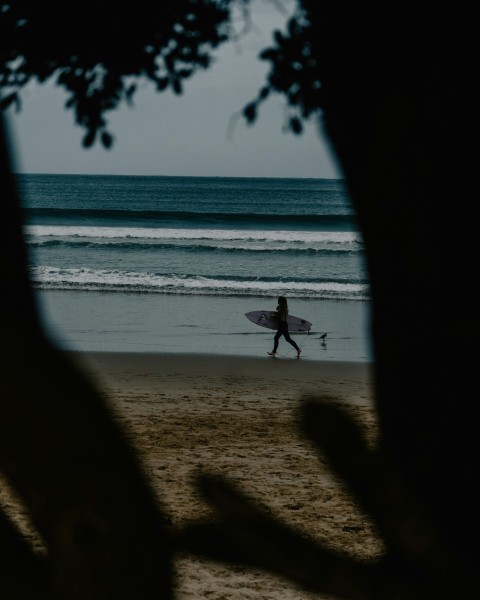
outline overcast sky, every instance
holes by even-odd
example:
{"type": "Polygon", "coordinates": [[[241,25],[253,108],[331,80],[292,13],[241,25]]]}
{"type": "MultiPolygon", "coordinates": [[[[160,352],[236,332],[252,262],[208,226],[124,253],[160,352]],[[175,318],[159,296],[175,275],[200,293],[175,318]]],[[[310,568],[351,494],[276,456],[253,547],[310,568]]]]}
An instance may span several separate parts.
{"type": "Polygon", "coordinates": [[[143,84],[135,96],[133,107],[122,106],[106,116],[116,140],[112,149],[106,150],[100,145],[85,150],[80,144],[84,131],[75,125],[72,112],[64,108],[66,94],[52,84],[31,86],[24,93],[21,113],[8,110],[8,124],[13,144],[15,171],[25,173],[58,173],[262,177],[297,177],[334,178],[342,176],[325,138],[314,122],[309,123],[306,131],[300,137],[284,131],[285,102],[281,96],[274,96],[263,103],[256,124],[250,126],[237,116],[245,104],[254,99],[268,69],[268,63],[258,60],[258,53],[272,42],[272,30],[282,28],[286,18],[267,0],[255,0],[252,5],[253,27],[240,43],[223,45],[216,53],[214,64],[206,71],[199,72],[186,82],[182,96],[175,96],[169,91],[158,94],[150,84],[143,84]]]}

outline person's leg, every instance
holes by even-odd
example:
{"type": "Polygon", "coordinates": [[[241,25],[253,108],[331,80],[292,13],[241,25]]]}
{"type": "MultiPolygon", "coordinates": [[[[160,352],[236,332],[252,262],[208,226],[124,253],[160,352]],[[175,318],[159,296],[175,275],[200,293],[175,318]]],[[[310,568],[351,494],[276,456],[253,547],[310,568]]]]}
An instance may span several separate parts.
{"type": "Polygon", "coordinates": [[[274,345],[273,350],[272,352],[268,352],[268,354],[273,355],[275,355],[278,347],[280,336],[281,338],[282,333],[279,328],[276,333],[274,339],[274,345]]]}
{"type": "Polygon", "coordinates": [[[285,340],[289,343],[296,349],[297,353],[297,357],[300,355],[301,351],[299,347],[296,343],[290,336],[288,332],[288,331],[285,333],[284,334],[285,340]]]}

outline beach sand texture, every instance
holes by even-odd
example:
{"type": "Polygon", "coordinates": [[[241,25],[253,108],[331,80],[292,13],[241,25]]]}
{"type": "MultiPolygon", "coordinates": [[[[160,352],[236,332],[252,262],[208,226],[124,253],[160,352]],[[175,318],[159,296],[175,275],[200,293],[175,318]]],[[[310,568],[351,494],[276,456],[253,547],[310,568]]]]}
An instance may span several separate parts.
{"type": "MultiPolygon", "coordinates": [[[[330,399],[341,406],[358,421],[371,443],[375,443],[376,427],[369,363],[318,361],[203,355],[163,355],[131,353],[79,353],[74,355],[80,366],[94,380],[140,456],[146,475],[175,526],[209,515],[209,508],[195,488],[194,477],[198,470],[227,477],[275,516],[307,535],[331,548],[366,560],[381,554],[382,547],[367,517],[359,511],[353,500],[329,469],[327,463],[302,433],[298,424],[302,396],[313,395],[330,399]]],[[[280,579],[258,571],[212,563],[193,557],[176,560],[177,585],[176,598],[290,600],[315,597],[280,579]]],[[[28,518],[9,491],[2,489],[0,502],[39,550],[41,545],[30,528],[28,518]]]]}

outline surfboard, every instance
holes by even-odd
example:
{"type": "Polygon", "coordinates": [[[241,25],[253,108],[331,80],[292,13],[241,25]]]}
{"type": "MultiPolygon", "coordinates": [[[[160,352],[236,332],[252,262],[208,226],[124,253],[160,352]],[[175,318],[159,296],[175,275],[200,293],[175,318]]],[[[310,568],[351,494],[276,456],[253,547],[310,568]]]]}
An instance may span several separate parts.
{"type": "MultiPolygon", "coordinates": [[[[277,330],[278,328],[278,321],[275,311],[259,310],[247,312],[245,315],[249,320],[257,325],[270,329],[277,330]]],[[[309,321],[292,315],[287,315],[288,332],[309,332],[312,325],[309,321]]]]}

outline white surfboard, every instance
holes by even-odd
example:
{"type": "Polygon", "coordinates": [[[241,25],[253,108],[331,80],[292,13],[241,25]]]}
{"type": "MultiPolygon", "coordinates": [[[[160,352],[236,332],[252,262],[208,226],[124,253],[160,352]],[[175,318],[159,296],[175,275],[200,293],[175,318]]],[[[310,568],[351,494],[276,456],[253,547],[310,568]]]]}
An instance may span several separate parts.
{"type": "MultiPolygon", "coordinates": [[[[245,315],[249,320],[259,326],[274,330],[278,330],[278,321],[275,311],[261,310],[256,310],[246,313],[245,315]]],[[[288,332],[309,332],[312,325],[309,321],[292,315],[287,315],[288,332]]]]}

